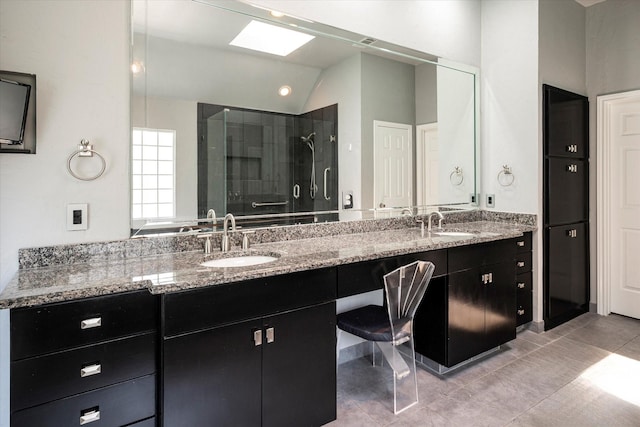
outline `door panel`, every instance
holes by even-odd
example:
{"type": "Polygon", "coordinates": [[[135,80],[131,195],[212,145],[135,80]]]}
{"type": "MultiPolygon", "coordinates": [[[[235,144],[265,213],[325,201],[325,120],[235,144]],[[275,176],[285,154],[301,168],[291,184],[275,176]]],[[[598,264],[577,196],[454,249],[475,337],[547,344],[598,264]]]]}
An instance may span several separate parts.
{"type": "Polygon", "coordinates": [[[253,331],[260,330],[262,325],[260,321],[248,321],[164,340],[164,427],[201,426],[259,426],[261,422],[261,346],[256,346],[253,340],[253,331]]]}
{"type": "Polygon", "coordinates": [[[588,207],[587,192],[588,178],[587,163],[581,160],[560,158],[550,158],[546,160],[547,166],[546,194],[548,199],[546,214],[546,224],[550,225],[563,224],[582,221],[588,218],[588,207]]]}
{"type": "Polygon", "coordinates": [[[555,88],[544,84],[546,154],[550,156],[559,156],[577,158],[588,158],[588,101],[586,97],[555,88]]]}
{"type": "Polygon", "coordinates": [[[551,319],[559,317],[576,310],[580,310],[586,307],[588,295],[588,251],[585,222],[563,226],[549,227],[547,231],[547,241],[546,260],[548,277],[546,293],[547,303],[545,316],[551,319]]]}
{"type": "Polygon", "coordinates": [[[374,121],[374,208],[387,208],[408,206],[412,205],[412,125],[374,121]]]}
{"type": "Polygon", "coordinates": [[[640,95],[610,109],[610,142],[612,152],[610,170],[612,177],[609,192],[611,196],[610,214],[611,256],[611,311],[617,313],[640,319],[640,264],[637,259],[640,251],[640,95]]]}
{"type": "Polygon", "coordinates": [[[476,268],[455,273],[449,275],[449,297],[448,301],[449,329],[449,350],[446,366],[450,367],[478,354],[478,350],[483,344],[485,332],[484,287],[481,281],[480,270],[476,268]]]}
{"type": "MultiPolygon", "coordinates": [[[[263,346],[263,412],[262,425],[266,427],[278,427],[326,424],[336,418],[336,370],[335,355],[336,349],[335,302],[270,317],[264,321],[264,330],[268,331],[263,346]],[[271,335],[273,340],[269,342],[271,335]]],[[[249,425],[244,422],[235,425],[249,425]]]]}
{"type": "Polygon", "coordinates": [[[485,335],[484,351],[494,348],[504,343],[515,339],[516,335],[516,286],[514,285],[515,271],[514,263],[510,262],[485,267],[482,271],[491,274],[491,282],[485,285],[486,292],[485,309],[485,335]]]}

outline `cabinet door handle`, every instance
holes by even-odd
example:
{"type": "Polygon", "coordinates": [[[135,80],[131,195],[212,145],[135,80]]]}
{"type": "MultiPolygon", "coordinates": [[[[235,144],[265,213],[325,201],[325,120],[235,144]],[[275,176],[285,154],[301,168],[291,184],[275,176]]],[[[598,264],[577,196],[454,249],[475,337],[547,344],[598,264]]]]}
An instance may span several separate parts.
{"type": "Polygon", "coordinates": [[[92,409],[90,410],[85,412],[81,412],[80,421],[80,425],[83,425],[100,420],[100,413],[99,409],[92,409]]]}
{"type": "Polygon", "coordinates": [[[524,289],[525,287],[525,283],[523,282],[518,282],[517,285],[518,289],[524,289]]]}
{"type": "Polygon", "coordinates": [[[518,247],[523,247],[525,246],[525,242],[523,241],[518,241],[517,244],[518,247]]]}
{"type": "Polygon", "coordinates": [[[273,343],[275,340],[275,332],[273,327],[270,327],[266,329],[266,333],[267,343],[273,343]]]}
{"type": "Polygon", "coordinates": [[[518,315],[523,315],[525,314],[525,310],[523,309],[518,309],[517,312],[518,315]]]}
{"type": "Polygon", "coordinates": [[[91,318],[82,320],[80,324],[81,329],[89,329],[99,327],[101,326],[101,317],[94,317],[96,318],[91,318]]]}
{"type": "Polygon", "coordinates": [[[517,262],[517,267],[520,268],[524,267],[525,266],[525,262],[521,261],[517,262]]]}
{"type": "Polygon", "coordinates": [[[89,365],[82,368],[80,372],[80,375],[82,378],[95,375],[101,373],[101,364],[97,363],[95,364],[89,365]]]}
{"type": "Polygon", "coordinates": [[[567,231],[567,236],[571,238],[576,238],[577,236],[577,231],[576,229],[572,229],[567,231]]]}
{"type": "Polygon", "coordinates": [[[259,346],[262,345],[262,330],[258,329],[253,332],[253,336],[254,344],[255,346],[259,346]]]}
{"type": "Polygon", "coordinates": [[[575,164],[569,164],[571,165],[567,165],[567,171],[571,173],[577,173],[578,169],[578,166],[575,164]]]}
{"type": "Polygon", "coordinates": [[[567,152],[573,153],[577,153],[578,151],[578,146],[575,144],[570,144],[572,145],[567,145],[566,148],[567,152]]]}

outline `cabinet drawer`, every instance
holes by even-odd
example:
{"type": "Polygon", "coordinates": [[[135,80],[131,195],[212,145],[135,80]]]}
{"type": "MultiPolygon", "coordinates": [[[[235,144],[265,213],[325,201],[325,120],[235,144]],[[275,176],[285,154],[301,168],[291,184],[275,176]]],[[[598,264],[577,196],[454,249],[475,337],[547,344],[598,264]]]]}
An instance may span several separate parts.
{"type": "Polygon", "coordinates": [[[456,247],[449,249],[448,263],[449,273],[486,265],[501,263],[515,260],[516,248],[515,239],[509,239],[473,245],[456,247]]]}
{"type": "Polygon", "coordinates": [[[11,407],[13,411],[37,405],[64,397],[154,373],[155,369],[155,333],[147,334],[108,342],[33,358],[25,359],[11,363],[11,407]]]}
{"type": "Polygon", "coordinates": [[[94,427],[121,426],[155,416],[155,374],[123,383],[52,402],[13,413],[11,417],[11,427],[26,427],[30,426],[47,427],[74,426],[81,425],[81,416],[85,421],[83,425],[94,427]],[[94,422],[87,422],[94,418],[94,422]]]}
{"type": "Polygon", "coordinates": [[[326,268],[268,277],[240,282],[214,286],[207,288],[167,294],[163,295],[165,327],[164,336],[171,336],[193,331],[201,330],[221,325],[264,316],[279,312],[336,300],[336,268],[326,268]]]}
{"type": "Polygon", "coordinates": [[[156,330],[157,299],[147,291],[139,291],[60,303],[11,310],[11,359],[16,360],[83,345],[92,344],[111,339],[156,330]]]}
{"type": "Polygon", "coordinates": [[[527,232],[523,234],[523,236],[515,239],[517,251],[517,253],[522,253],[531,252],[532,250],[532,234],[531,232],[527,232]]]}
{"type": "Polygon", "coordinates": [[[383,276],[388,273],[401,266],[408,264],[417,260],[430,261],[434,263],[435,269],[433,277],[443,276],[447,274],[447,254],[446,250],[432,251],[396,257],[390,257],[381,259],[338,266],[337,278],[338,282],[338,298],[339,298],[384,288],[383,276]]]}
{"type": "Polygon", "coordinates": [[[520,253],[516,255],[516,273],[521,273],[528,272],[532,270],[532,252],[526,253],[520,253]]]}

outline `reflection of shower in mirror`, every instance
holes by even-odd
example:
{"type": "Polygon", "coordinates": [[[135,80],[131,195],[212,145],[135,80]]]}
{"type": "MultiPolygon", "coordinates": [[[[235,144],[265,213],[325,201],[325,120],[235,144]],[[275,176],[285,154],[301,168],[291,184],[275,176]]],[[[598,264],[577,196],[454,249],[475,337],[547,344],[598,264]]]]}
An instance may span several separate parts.
{"type": "Polygon", "coordinates": [[[310,184],[310,195],[311,199],[315,199],[315,197],[317,190],[316,180],[315,173],[315,146],[314,142],[315,132],[311,132],[307,137],[302,136],[301,139],[308,146],[311,151],[312,157],[311,167],[310,184]]]}

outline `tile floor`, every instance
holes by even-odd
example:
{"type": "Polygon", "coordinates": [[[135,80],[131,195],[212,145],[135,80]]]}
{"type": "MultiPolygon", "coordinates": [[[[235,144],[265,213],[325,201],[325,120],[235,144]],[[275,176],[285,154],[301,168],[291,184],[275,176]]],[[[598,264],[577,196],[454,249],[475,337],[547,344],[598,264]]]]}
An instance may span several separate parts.
{"type": "Polygon", "coordinates": [[[329,427],[376,426],[556,426],[605,427],[640,426],[640,321],[616,315],[604,317],[591,313],[587,313],[550,331],[540,334],[524,330],[500,352],[484,360],[440,378],[422,369],[418,368],[419,404],[396,416],[392,412],[392,389],[390,372],[384,368],[373,368],[363,357],[340,365],[338,379],[338,404],[337,419],[329,427]]]}

